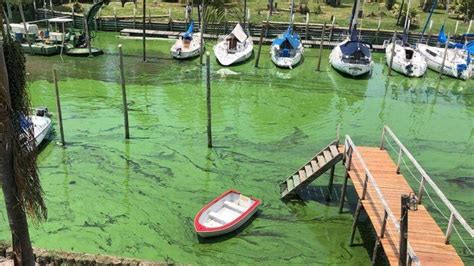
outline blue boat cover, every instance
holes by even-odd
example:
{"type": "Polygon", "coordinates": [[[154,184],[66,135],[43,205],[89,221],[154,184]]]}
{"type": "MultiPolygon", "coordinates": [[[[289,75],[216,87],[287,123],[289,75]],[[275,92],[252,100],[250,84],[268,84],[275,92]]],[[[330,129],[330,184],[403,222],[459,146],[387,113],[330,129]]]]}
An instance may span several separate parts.
{"type": "Polygon", "coordinates": [[[194,21],[192,20],[189,26],[187,31],[183,33],[183,38],[186,39],[192,39],[192,37],[194,26],[194,21]]]}
{"type": "Polygon", "coordinates": [[[370,49],[369,44],[367,44],[359,40],[358,36],[357,35],[356,28],[355,26],[351,33],[351,36],[350,41],[345,44],[340,46],[341,51],[344,55],[349,56],[353,55],[355,52],[360,51],[366,56],[369,57],[370,55],[370,49]]]}
{"type": "MultiPolygon", "coordinates": [[[[453,42],[449,42],[448,47],[448,48],[452,48],[465,49],[468,53],[469,54],[474,54],[474,41],[472,41],[466,44],[453,42]]],[[[442,25],[438,37],[438,42],[442,44],[445,44],[447,40],[447,36],[445,33],[444,29],[444,25],[442,25]]],[[[467,37],[471,35],[472,34],[464,34],[463,37],[467,37]]]]}
{"type": "Polygon", "coordinates": [[[289,26],[287,30],[283,35],[278,37],[273,40],[272,45],[277,45],[281,46],[287,40],[293,49],[297,49],[299,47],[300,43],[300,38],[298,34],[294,33],[292,33],[291,26],[289,26]]]}

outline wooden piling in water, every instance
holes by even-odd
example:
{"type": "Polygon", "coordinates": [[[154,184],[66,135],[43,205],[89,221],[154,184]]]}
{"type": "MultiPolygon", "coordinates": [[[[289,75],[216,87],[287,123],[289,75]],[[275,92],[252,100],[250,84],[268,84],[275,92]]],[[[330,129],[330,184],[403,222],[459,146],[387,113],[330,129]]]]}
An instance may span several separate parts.
{"type": "Polygon", "coordinates": [[[381,19],[379,16],[377,30],[375,36],[375,43],[378,43],[379,35],[381,24],[381,19]]]}
{"type": "MultiPolygon", "coordinates": [[[[25,35],[29,48],[31,56],[32,55],[34,55],[34,52],[31,45],[29,33],[28,29],[26,25],[26,22],[23,10],[22,4],[21,3],[18,5],[22,21],[23,26],[25,31],[25,35]]],[[[1,22],[1,23],[3,27],[3,22],[1,22]]]]}
{"type": "Polygon", "coordinates": [[[136,28],[136,9],[134,6],[133,13],[133,26],[135,30],[136,28]]]}
{"type": "Polygon", "coordinates": [[[124,117],[125,137],[126,139],[130,139],[129,129],[128,110],[127,100],[126,93],[125,79],[124,75],[123,56],[122,45],[120,44],[118,45],[119,53],[119,65],[120,69],[121,85],[122,92],[123,108],[124,117]]]}
{"type": "Polygon", "coordinates": [[[143,62],[145,62],[147,61],[146,52],[146,29],[145,25],[146,21],[146,0],[143,0],[143,8],[142,13],[143,11],[142,18],[142,30],[143,38],[142,36],[143,48],[143,62]]]}
{"type": "Polygon", "coordinates": [[[333,188],[334,175],[335,171],[335,165],[331,168],[330,173],[330,174],[328,186],[328,191],[325,198],[327,202],[328,201],[331,201],[331,197],[333,188]]]}
{"type": "Polygon", "coordinates": [[[333,14],[332,18],[331,29],[330,28],[329,42],[331,42],[333,37],[333,33],[335,20],[335,16],[333,14]]]}
{"type": "Polygon", "coordinates": [[[258,51],[257,56],[255,63],[255,67],[258,68],[259,64],[259,63],[261,52],[263,41],[263,40],[265,29],[267,27],[263,26],[261,31],[261,35],[260,35],[258,51]]]}
{"type": "Polygon", "coordinates": [[[388,76],[390,76],[392,71],[393,61],[395,53],[395,47],[396,35],[396,31],[395,31],[393,36],[392,39],[392,45],[390,61],[389,63],[388,76]]]}
{"type": "Polygon", "coordinates": [[[113,10],[114,20],[115,28],[115,32],[118,32],[118,23],[116,13],[116,9],[115,6],[113,10]]]}
{"type": "Polygon", "coordinates": [[[439,79],[443,78],[442,77],[445,65],[445,63],[447,55],[448,46],[450,38],[450,37],[448,34],[447,40],[445,46],[443,57],[442,63],[439,74],[439,79]]]}
{"type": "Polygon", "coordinates": [[[320,71],[321,62],[322,56],[323,47],[324,43],[324,38],[326,27],[326,21],[323,26],[321,37],[319,52],[319,55],[317,67],[317,71],[320,71]]]}
{"type": "Polygon", "coordinates": [[[201,16],[200,28],[201,32],[200,47],[200,64],[202,67],[203,61],[204,42],[204,34],[205,16],[204,18],[205,12],[204,8],[205,10],[204,0],[200,12],[202,13],[201,16]]]}
{"type": "Polygon", "coordinates": [[[206,73],[207,103],[207,132],[208,148],[212,148],[212,120],[211,122],[212,117],[211,110],[212,112],[211,103],[211,88],[210,67],[210,53],[206,51],[206,73]]]}
{"type": "Polygon", "coordinates": [[[306,41],[308,40],[308,36],[309,20],[309,15],[310,17],[309,11],[307,14],[306,12],[306,17],[305,32],[305,39],[306,41]]]}
{"type": "Polygon", "coordinates": [[[55,88],[56,104],[58,115],[58,122],[60,130],[61,145],[64,146],[65,146],[65,142],[63,126],[62,117],[62,112],[61,108],[59,90],[58,81],[56,69],[53,69],[53,79],[55,88]]]}

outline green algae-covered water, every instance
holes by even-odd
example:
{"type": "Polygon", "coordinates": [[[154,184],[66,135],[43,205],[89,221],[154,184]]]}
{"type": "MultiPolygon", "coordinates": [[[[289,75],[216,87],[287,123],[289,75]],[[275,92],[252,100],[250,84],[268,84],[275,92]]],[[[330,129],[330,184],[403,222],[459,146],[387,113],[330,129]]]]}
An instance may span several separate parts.
{"type": "MultiPolygon", "coordinates": [[[[320,74],[314,71],[317,59],[315,49],[306,49],[304,63],[293,70],[276,69],[269,59],[268,47],[264,47],[259,69],[254,68],[254,60],[229,69],[236,73],[229,75],[212,59],[213,149],[207,149],[205,72],[199,65],[199,59],[180,62],[171,60],[168,51],[171,41],[149,41],[149,62],[141,63],[141,42],[134,40],[120,40],[110,33],[101,33],[95,45],[105,49],[106,54],[95,58],[47,57],[27,57],[31,97],[34,106],[47,106],[54,115],[56,111],[51,68],[58,68],[67,148],[63,149],[55,143],[60,139],[54,133],[39,155],[39,167],[49,213],[49,219],[30,231],[35,246],[49,249],[108,254],[153,260],[193,264],[252,263],[275,264],[339,264],[362,265],[369,264],[375,237],[367,218],[362,216],[354,246],[348,245],[355,199],[353,188],[349,189],[349,201],[343,214],[337,214],[343,169],[341,165],[337,168],[334,201],[327,203],[324,199],[328,178],[326,174],[313,183],[303,201],[288,203],[280,202],[277,184],[335,137],[337,124],[341,124],[341,135],[349,134],[358,145],[378,145],[383,125],[388,124],[433,178],[470,224],[474,222],[473,173],[473,102],[474,81],[465,82],[446,78],[438,82],[437,74],[431,72],[423,79],[409,79],[396,75],[389,79],[382,54],[374,54],[375,63],[372,78],[356,80],[343,77],[329,66],[325,51],[320,74]],[[211,240],[200,240],[193,231],[193,217],[202,206],[230,187],[263,200],[260,211],[252,221],[234,234],[211,240]],[[119,42],[124,45],[125,72],[128,92],[131,141],[124,140],[121,91],[116,47],[119,42]]],[[[453,241],[466,263],[473,263],[473,258],[454,234],[453,241]]],[[[3,208],[0,235],[4,240],[10,237],[3,208]]],[[[433,212],[435,217],[446,224],[441,216],[433,212]]],[[[459,226],[460,234],[467,236],[459,226]]]]}

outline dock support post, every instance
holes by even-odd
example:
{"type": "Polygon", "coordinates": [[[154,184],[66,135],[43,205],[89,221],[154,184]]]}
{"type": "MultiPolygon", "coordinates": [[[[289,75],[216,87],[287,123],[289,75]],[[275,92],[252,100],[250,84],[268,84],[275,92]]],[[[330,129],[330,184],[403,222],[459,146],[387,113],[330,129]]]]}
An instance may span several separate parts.
{"type": "Polygon", "coordinates": [[[459,22],[459,20],[457,20],[455,26],[454,35],[456,35],[458,30],[459,22]]]}
{"type": "Polygon", "coordinates": [[[445,242],[445,244],[449,244],[449,241],[452,231],[455,219],[454,213],[452,211],[450,217],[448,224],[448,228],[447,226],[445,237],[446,237],[445,242]]]}
{"type": "Polygon", "coordinates": [[[399,152],[397,164],[396,173],[399,174],[400,174],[401,162],[403,153],[401,148],[400,147],[399,152]]]}
{"type": "Polygon", "coordinates": [[[387,221],[388,215],[387,211],[384,211],[384,217],[381,229],[380,235],[378,236],[375,244],[373,253],[372,258],[372,265],[375,265],[377,257],[378,251],[380,244],[382,238],[383,240],[386,227],[386,223],[387,221]]]}
{"type": "Polygon", "coordinates": [[[142,28],[143,40],[142,38],[143,46],[143,62],[147,62],[146,51],[146,15],[146,0],[143,0],[143,5],[142,24],[142,28]]]}
{"type": "Polygon", "coordinates": [[[348,170],[349,172],[350,168],[350,167],[352,159],[352,147],[348,147],[347,150],[347,154],[345,158],[346,158],[347,162],[345,162],[345,169],[346,167],[344,181],[343,186],[341,191],[341,195],[339,207],[339,213],[343,213],[342,212],[344,206],[345,196],[347,188],[347,184],[349,176],[348,170]]]}
{"type": "Polygon", "coordinates": [[[319,56],[318,60],[317,71],[320,71],[321,60],[322,58],[322,54],[324,42],[324,38],[326,27],[326,23],[324,23],[321,36],[319,52],[319,56]]]}
{"type": "Polygon", "coordinates": [[[255,63],[255,68],[258,68],[261,52],[263,40],[265,28],[265,24],[263,27],[262,25],[261,35],[260,35],[258,51],[257,56],[255,63]]]}
{"type": "Polygon", "coordinates": [[[123,105],[124,119],[125,137],[126,139],[130,139],[129,129],[128,110],[127,100],[126,93],[125,79],[124,75],[123,56],[122,45],[120,44],[118,45],[119,53],[119,63],[120,71],[121,83],[122,95],[123,105]]]}
{"type": "Polygon", "coordinates": [[[72,20],[72,27],[74,30],[75,26],[75,13],[74,6],[71,6],[72,20]]]}
{"type": "Polygon", "coordinates": [[[211,120],[212,116],[211,111],[212,111],[211,106],[211,88],[210,67],[210,53],[206,51],[206,77],[207,97],[207,130],[208,148],[212,148],[212,124],[211,120]]]}
{"type": "Polygon", "coordinates": [[[408,265],[407,264],[407,252],[408,230],[408,205],[410,201],[410,198],[408,194],[403,194],[401,197],[401,208],[400,229],[399,254],[399,265],[404,266],[408,265]]]}
{"type": "Polygon", "coordinates": [[[388,76],[391,76],[392,69],[393,65],[393,61],[395,53],[395,46],[397,30],[396,32],[395,30],[392,39],[392,46],[390,59],[388,72],[388,76]]]}
{"type": "Polygon", "coordinates": [[[385,131],[385,126],[384,126],[382,131],[380,145],[380,150],[383,150],[384,149],[384,145],[385,131]]]}
{"type": "Polygon", "coordinates": [[[328,191],[326,197],[326,201],[331,201],[331,197],[333,188],[334,175],[335,169],[335,165],[331,167],[330,174],[328,186],[328,191]]]}
{"type": "Polygon", "coordinates": [[[425,177],[422,175],[419,189],[417,197],[418,199],[418,204],[421,204],[422,203],[422,199],[424,187],[425,177]]]}
{"type": "Polygon", "coordinates": [[[148,27],[151,31],[152,30],[152,26],[151,15],[151,10],[149,7],[148,12],[148,27]]]}
{"type": "Polygon", "coordinates": [[[349,245],[351,246],[353,245],[353,241],[355,237],[355,232],[358,219],[359,218],[362,207],[361,199],[359,199],[357,205],[355,212],[354,219],[352,226],[351,235],[349,245]]]}
{"type": "Polygon", "coordinates": [[[133,13],[133,26],[135,30],[136,28],[136,9],[134,6],[133,13]]]}
{"type": "Polygon", "coordinates": [[[439,79],[443,78],[442,77],[445,65],[445,63],[447,55],[448,45],[450,40],[450,36],[448,34],[447,40],[445,46],[443,57],[441,68],[439,74],[439,79]]]}
{"type": "Polygon", "coordinates": [[[56,104],[58,115],[58,122],[60,130],[61,145],[64,146],[65,146],[64,132],[63,128],[62,115],[60,100],[58,82],[56,69],[53,69],[53,79],[55,88],[56,104]]]}

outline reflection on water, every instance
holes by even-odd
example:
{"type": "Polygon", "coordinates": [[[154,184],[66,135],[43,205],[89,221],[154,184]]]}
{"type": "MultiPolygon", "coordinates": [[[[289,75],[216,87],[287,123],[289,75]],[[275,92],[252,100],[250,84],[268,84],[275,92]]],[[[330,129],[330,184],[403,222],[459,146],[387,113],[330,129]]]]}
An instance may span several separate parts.
{"type": "MultiPolygon", "coordinates": [[[[378,145],[382,125],[389,124],[419,161],[430,173],[468,221],[474,220],[473,199],[464,177],[472,176],[473,83],[448,79],[438,80],[436,74],[431,72],[423,79],[407,79],[398,75],[387,77],[381,54],[374,55],[376,62],[371,79],[357,80],[344,78],[330,67],[325,53],[321,72],[316,72],[316,51],[307,49],[304,63],[290,71],[275,68],[268,57],[268,47],[264,47],[259,69],[255,69],[253,61],[229,69],[239,75],[222,75],[221,68],[212,57],[213,150],[207,149],[206,126],[205,71],[198,64],[199,60],[180,62],[166,59],[170,42],[150,42],[149,63],[141,63],[139,41],[124,41],[126,83],[128,91],[131,141],[123,140],[123,122],[116,45],[119,40],[109,33],[97,41],[109,54],[95,58],[64,58],[64,63],[57,57],[27,57],[33,105],[46,105],[54,112],[54,96],[51,83],[51,70],[54,65],[59,71],[65,133],[68,145],[64,150],[52,142],[45,147],[39,158],[41,175],[49,210],[49,220],[30,232],[35,245],[46,248],[112,254],[164,261],[169,260],[184,263],[287,263],[368,264],[372,249],[366,245],[350,247],[347,243],[353,218],[349,213],[339,214],[334,206],[318,200],[328,181],[324,175],[309,188],[312,193],[305,202],[284,204],[279,199],[277,183],[335,137],[336,124],[342,124],[342,134],[350,134],[359,145],[378,145]],[[221,241],[201,244],[193,231],[193,217],[202,206],[228,188],[234,188],[264,200],[259,216],[234,236],[221,241]]],[[[0,232],[4,240],[10,236],[4,222],[0,232]]],[[[341,182],[342,166],[336,172],[336,184],[341,182]]],[[[355,243],[360,243],[363,239],[358,235],[355,243]]]]}

